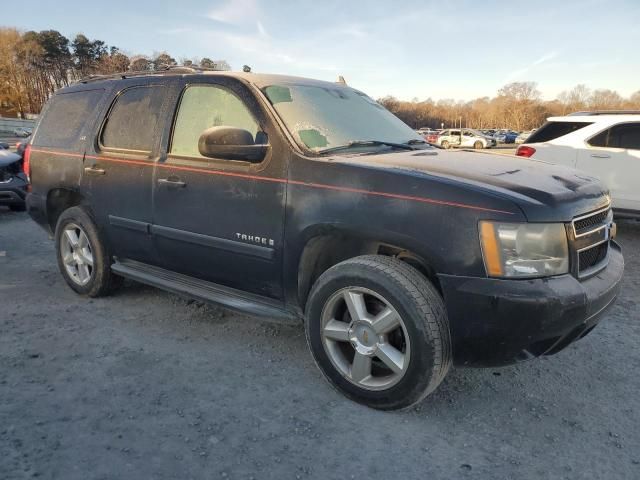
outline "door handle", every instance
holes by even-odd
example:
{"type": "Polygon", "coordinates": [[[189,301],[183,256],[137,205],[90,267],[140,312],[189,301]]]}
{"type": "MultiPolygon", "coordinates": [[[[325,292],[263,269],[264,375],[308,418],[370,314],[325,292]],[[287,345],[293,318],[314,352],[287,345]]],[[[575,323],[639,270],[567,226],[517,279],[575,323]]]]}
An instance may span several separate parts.
{"type": "Polygon", "coordinates": [[[103,169],[95,167],[84,167],[84,172],[90,175],[105,175],[106,171],[103,169]]]}
{"type": "Polygon", "coordinates": [[[181,181],[177,179],[167,178],[161,178],[157,180],[158,184],[167,186],[172,187],[184,188],[186,186],[186,182],[181,181]]]}
{"type": "Polygon", "coordinates": [[[598,154],[594,153],[594,154],[589,155],[594,158],[603,158],[601,159],[611,158],[610,155],[606,154],[598,154]]]}

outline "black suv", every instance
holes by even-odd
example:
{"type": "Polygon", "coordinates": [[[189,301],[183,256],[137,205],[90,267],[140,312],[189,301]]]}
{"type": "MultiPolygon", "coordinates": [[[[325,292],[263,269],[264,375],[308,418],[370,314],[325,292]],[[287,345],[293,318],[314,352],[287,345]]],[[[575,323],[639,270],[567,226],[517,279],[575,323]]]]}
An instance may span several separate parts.
{"type": "Polygon", "coordinates": [[[365,94],[346,85],[284,76],[177,69],[160,74],[125,74],[84,81],[59,91],[49,102],[34,135],[30,155],[32,190],[27,200],[30,215],[54,235],[60,272],[73,290],[88,297],[106,294],[125,277],[194,298],[253,314],[303,319],[310,350],[326,378],[349,398],[379,409],[407,408],[434,390],[452,365],[495,366],[556,352],[590,332],[616,297],[623,272],[623,258],[616,242],[608,192],[598,181],[571,169],[519,158],[461,151],[445,152],[432,149],[415,132],[365,94]]]}
{"type": "Polygon", "coordinates": [[[0,148],[0,206],[7,206],[13,211],[24,211],[28,185],[27,176],[24,171],[22,153],[18,151],[18,154],[12,152],[7,149],[0,148]]]}

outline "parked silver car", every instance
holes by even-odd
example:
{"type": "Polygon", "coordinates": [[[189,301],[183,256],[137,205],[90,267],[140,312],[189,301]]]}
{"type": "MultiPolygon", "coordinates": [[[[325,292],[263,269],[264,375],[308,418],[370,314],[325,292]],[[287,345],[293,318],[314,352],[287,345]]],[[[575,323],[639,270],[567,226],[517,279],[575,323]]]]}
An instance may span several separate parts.
{"type": "Polygon", "coordinates": [[[476,130],[467,128],[460,129],[448,129],[443,131],[436,140],[435,144],[445,149],[453,147],[481,149],[490,148],[496,145],[496,141],[492,138],[476,130]]]}
{"type": "Polygon", "coordinates": [[[27,137],[31,135],[32,131],[33,130],[21,127],[18,127],[13,130],[13,135],[17,137],[27,137]]]}

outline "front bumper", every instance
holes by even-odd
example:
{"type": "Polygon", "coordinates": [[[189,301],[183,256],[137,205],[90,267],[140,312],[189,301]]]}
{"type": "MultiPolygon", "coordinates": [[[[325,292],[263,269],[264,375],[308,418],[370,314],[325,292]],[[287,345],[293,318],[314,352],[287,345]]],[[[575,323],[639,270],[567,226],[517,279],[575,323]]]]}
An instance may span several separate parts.
{"type": "Polygon", "coordinates": [[[541,279],[511,280],[443,275],[439,276],[447,308],[453,346],[454,363],[459,366],[497,366],[513,363],[534,357],[556,353],[591,331],[599,321],[602,313],[613,303],[619,291],[624,268],[624,262],[620,247],[612,240],[607,267],[592,277],[581,281],[570,275],[565,275],[541,279]]]}
{"type": "Polygon", "coordinates": [[[27,191],[28,182],[20,175],[16,175],[7,182],[0,183],[0,205],[4,206],[15,205],[24,205],[27,191]]]}

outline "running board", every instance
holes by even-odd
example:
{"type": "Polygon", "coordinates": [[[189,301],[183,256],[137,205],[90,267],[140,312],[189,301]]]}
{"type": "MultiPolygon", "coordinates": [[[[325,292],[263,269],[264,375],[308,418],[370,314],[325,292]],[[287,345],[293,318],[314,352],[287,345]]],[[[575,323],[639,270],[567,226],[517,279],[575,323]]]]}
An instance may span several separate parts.
{"type": "Polygon", "coordinates": [[[259,316],[275,318],[289,321],[300,320],[299,316],[289,310],[280,302],[254,294],[250,294],[242,291],[167,270],[132,260],[118,260],[110,266],[112,271],[121,276],[180,295],[206,302],[218,304],[233,310],[259,316]]]}

